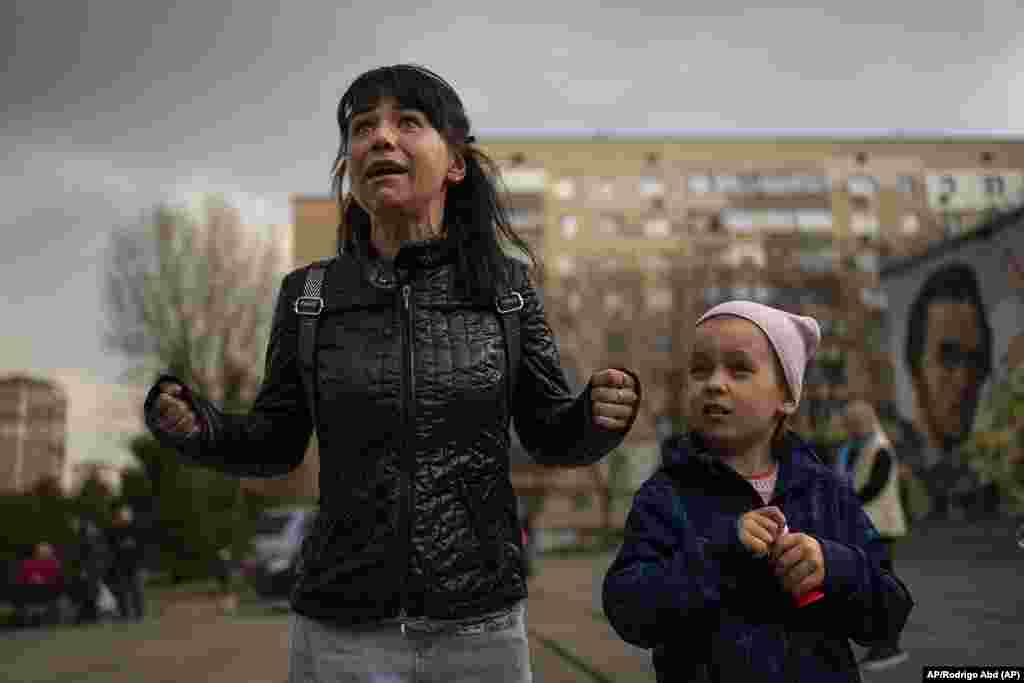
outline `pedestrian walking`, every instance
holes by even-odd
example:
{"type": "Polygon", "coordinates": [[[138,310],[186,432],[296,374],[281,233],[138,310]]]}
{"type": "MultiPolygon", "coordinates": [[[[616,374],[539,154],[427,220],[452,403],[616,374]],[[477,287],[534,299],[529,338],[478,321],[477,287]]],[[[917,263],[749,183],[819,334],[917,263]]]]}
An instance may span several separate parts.
{"type": "Polygon", "coordinates": [[[112,524],[108,532],[108,539],[112,554],[112,559],[108,577],[108,584],[117,602],[118,613],[122,618],[141,622],[145,614],[144,584],[142,572],[142,566],[145,554],[145,545],[142,531],[135,522],[133,509],[128,505],[121,505],[115,510],[112,524]]]}

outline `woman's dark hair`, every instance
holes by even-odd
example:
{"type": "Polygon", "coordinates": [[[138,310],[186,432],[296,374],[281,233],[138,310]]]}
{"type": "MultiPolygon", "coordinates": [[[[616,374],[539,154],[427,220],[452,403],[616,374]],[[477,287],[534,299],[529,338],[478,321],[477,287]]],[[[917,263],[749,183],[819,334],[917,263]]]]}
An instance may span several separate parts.
{"type": "Polygon", "coordinates": [[[982,380],[990,374],[992,362],[992,331],[986,314],[977,279],[972,268],[965,263],[952,263],[937,270],[928,277],[910,308],[908,317],[904,360],[912,375],[919,373],[921,368],[921,360],[924,352],[928,310],[929,305],[936,301],[948,301],[969,303],[974,307],[977,313],[981,335],[981,352],[984,360],[978,371],[982,380]]]}
{"type": "Polygon", "coordinates": [[[349,125],[353,116],[373,108],[383,97],[395,97],[400,107],[421,111],[451,148],[466,159],[466,176],[460,183],[448,187],[443,219],[444,229],[456,246],[456,283],[470,296],[491,299],[497,294],[499,283],[508,283],[506,254],[502,247],[503,241],[529,259],[529,265],[536,267],[537,259],[528,245],[512,228],[498,188],[500,173],[494,161],[472,144],[474,140],[470,135],[470,122],[459,97],[452,87],[438,75],[422,66],[403,64],[374,69],[359,76],[349,87],[340,100],[337,112],[341,141],[333,172],[332,187],[341,209],[338,237],[339,249],[353,233],[369,234],[370,217],[357,203],[343,196],[342,184],[349,154],[349,125]]]}

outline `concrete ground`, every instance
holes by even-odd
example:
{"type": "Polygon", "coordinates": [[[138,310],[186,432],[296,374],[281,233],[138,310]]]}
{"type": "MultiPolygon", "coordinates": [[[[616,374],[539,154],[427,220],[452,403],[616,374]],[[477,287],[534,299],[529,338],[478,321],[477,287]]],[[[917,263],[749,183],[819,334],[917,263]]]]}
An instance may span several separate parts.
{"type": "MultiPolygon", "coordinates": [[[[27,683],[166,683],[214,681],[221,683],[283,683],[286,673],[287,616],[245,602],[234,615],[223,614],[209,595],[179,594],[154,601],[153,615],[141,624],[115,624],[0,632],[0,680],[27,683]]],[[[924,665],[1024,665],[1024,591],[1022,587],[1024,552],[1014,542],[1015,523],[927,525],[897,548],[896,569],[913,594],[916,603],[902,640],[911,660],[888,671],[863,676],[869,682],[917,681],[924,665]]],[[[653,683],[648,653],[625,644],[614,634],[600,612],[599,587],[609,556],[548,557],[542,558],[528,605],[531,652],[536,683],[588,682],[653,683]]]]}

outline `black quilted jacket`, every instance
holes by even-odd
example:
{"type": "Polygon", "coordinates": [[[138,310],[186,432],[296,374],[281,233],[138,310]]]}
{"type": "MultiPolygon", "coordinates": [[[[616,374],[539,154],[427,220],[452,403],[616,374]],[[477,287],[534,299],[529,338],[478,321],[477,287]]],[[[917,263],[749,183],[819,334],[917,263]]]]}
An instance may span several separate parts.
{"type": "MultiPolygon", "coordinates": [[[[328,268],[317,344],[318,434],[320,453],[320,514],[301,551],[300,576],[292,596],[293,609],[307,616],[352,624],[406,615],[457,619],[497,610],[525,598],[526,588],[516,501],[509,477],[509,418],[513,421],[523,445],[539,463],[573,466],[594,463],[623,441],[624,434],[603,430],[591,422],[589,386],[577,397],[570,393],[540,298],[521,263],[511,260],[525,305],[521,313],[521,356],[511,416],[507,403],[504,337],[495,308],[455,297],[452,285],[454,255],[443,239],[404,245],[393,263],[375,258],[367,241],[354,239],[328,268]]],[[[156,430],[148,410],[157,385],[147,398],[147,421],[156,436],[199,463],[241,476],[279,476],[300,465],[313,428],[298,365],[298,317],[292,308],[305,282],[306,267],[285,276],[276,309],[262,387],[250,414],[227,415],[199,396],[189,396],[206,425],[200,436],[178,441],[156,430]]]]}

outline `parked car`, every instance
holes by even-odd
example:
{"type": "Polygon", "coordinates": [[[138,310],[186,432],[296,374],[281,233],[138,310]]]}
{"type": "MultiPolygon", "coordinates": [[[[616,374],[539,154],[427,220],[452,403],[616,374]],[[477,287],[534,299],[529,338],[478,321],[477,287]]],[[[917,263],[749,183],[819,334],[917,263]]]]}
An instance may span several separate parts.
{"type": "MultiPolygon", "coordinates": [[[[261,597],[271,600],[284,600],[288,598],[296,579],[294,564],[304,536],[311,529],[316,511],[315,507],[292,506],[267,509],[257,520],[250,554],[241,561],[241,569],[244,577],[261,597]]],[[[529,526],[524,507],[520,505],[519,513],[521,518],[525,569],[529,577],[536,573],[538,542],[529,526]]]]}
{"type": "Polygon", "coordinates": [[[294,566],[303,538],[311,527],[316,511],[314,507],[293,506],[267,509],[257,520],[250,554],[241,561],[242,574],[261,597],[273,600],[287,599],[296,579],[294,566]]]}

